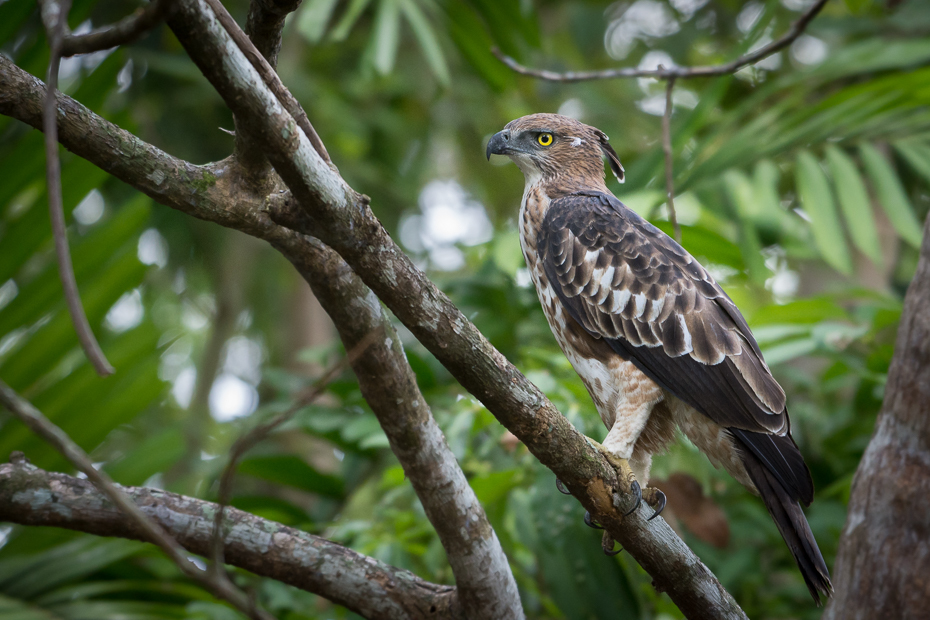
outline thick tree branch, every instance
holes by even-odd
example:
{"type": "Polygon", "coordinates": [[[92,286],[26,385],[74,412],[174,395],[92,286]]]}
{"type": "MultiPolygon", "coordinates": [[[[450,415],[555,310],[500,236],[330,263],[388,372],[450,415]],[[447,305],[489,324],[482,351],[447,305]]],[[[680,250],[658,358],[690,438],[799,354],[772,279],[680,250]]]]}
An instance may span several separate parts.
{"type": "Polygon", "coordinates": [[[164,529],[141,510],[112,480],[106,473],[96,469],[89,457],[67,434],[49,420],[39,411],[0,380],[0,403],[32,430],[50,444],[86,475],[93,484],[116,508],[123,519],[128,521],[141,532],[142,540],[156,544],[186,576],[198,582],[218,597],[226,600],[254,620],[274,620],[267,613],[259,609],[251,599],[224,577],[219,579],[202,571],[190,562],[179,545],[164,529]]]}
{"type": "Polygon", "coordinates": [[[243,127],[262,149],[313,223],[306,229],[339,252],[366,283],[468,390],[477,396],[501,422],[517,435],[544,464],[551,468],[617,540],[621,542],[690,618],[745,617],[735,602],[703,564],[661,520],[646,523],[642,508],[621,527],[621,512],[616,509],[625,499],[616,490],[616,475],[603,458],[517,369],[512,366],[426,277],[394,243],[371,212],[366,199],[347,186],[339,175],[323,161],[272,92],[264,88],[257,72],[201,0],[184,0],[169,24],[185,48],[242,123],[243,127]]]}
{"type": "Polygon", "coordinates": [[[282,43],[282,35],[286,16],[290,13],[297,10],[303,0],[251,0],[245,29],[246,33],[259,52],[273,68],[277,65],[277,59],[282,43]]]}
{"type": "MultiPolygon", "coordinates": [[[[158,201],[186,213],[269,241],[297,267],[335,321],[347,350],[360,340],[365,329],[383,328],[387,338],[372,345],[370,353],[353,365],[363,393],[377,416],[448,553],[464,607],[497,605],[496,617],[518,617],[519,597],[505,557],[495,534],[420,393],[396,332],[374,295],[335,252],[318,241],[273,223],[267,216],[265,196],[242,182],[234,161],[228,160],[207,166],[196,166],[175,158],[142,141],[91,112],[72,99],[59,94],[58,107],[66,112],[59,118],[61,141],[66,147],[158,201]]],[[[0,112],[41,128],[41,83],[0,55],[0,112]]],[[[285,201],[290,194],[272,194],[285,201]]]]}
{"type": "Polygon", "coordinates": [[[567,72],[563,73],[526,67],[496,48],[492,49],[493,53],[505,64],[519,74],[546,80],[560,82],[575,82],[606,79],[650,77],[660,79],[677,78],[682,79],[719,76],[731,74],[745,67],[756,63],[784,49],[799,37],[824,6],[828,0],[816,0],[792,25],[790,29],[780,38],[756,50],[727,63],[711,66],[658,68],[653,70],[633,68],[624,68],[593,71],[567,72]]]}
{"type": "MultiPolygon", "coordinates": [[[[295,121],[323,160],[331,165],[331,160],[325,147],[300,104],[283,84],[272,66],[239,27],[219,0],[205,0],[223,27],[260,76],[267,88],[271,90],[277,99],[295,121]]],[[[237,131],[237,144],[244,149],[248,147],[247,142],[242,142],[237,131]]]]}
{"type": "Polygon", "coordinates": [[[82,35],[68,35],[63,38],[61,48],[61,55],[66,57],[81,54],[85,54],[107,49],[130,43],[136,40],[147,31],[153,28],[166,17],[169,11],[173,0],[152,0],[146,7],[138,9],[132,14],[124,18],[115,24],[98,29],[82,35]]]}
{"type": "MultiPolygon", "coordinates": [[[[456,580],[462,608],[468,618],[523,619],[519,593],[509,564],[497,537],[420,392],[397,335],[389,318],[383,312],[375,296],[335,252],[310,237],[300,240],[301,245],[311,244],[318,254],[314,261],[306,261],[306,252],[289,252],[286,246],[278,246],[304,276],[336,326],[346,350],[369,349],[373,333],[382,337],[366,356],[349,355],[364,398],[369,403],[441,541],[456,580]],[[347,315],[346,308],[357,309],[347,315]]],[[[271,11],[285,11],[294,5],[286,2],[272,8],[258,0],[251,2],[248,27],[259,32],[258,43],[267,48],[277,41],[275,49],[260,51],[245,35],[218,0],[206,0],[226,30],[313,145],[320,158],[332,165],[328,152],[298,102],[283,85],[273,69],[283,23],[271,11]]],[[[237,135],[237,150],[254,147],[248,134],[237,135]]],[[[220,490],[228,489],[228,477],[225,471],[220,490]]],[[[234,449],[227,472],[231,470],[237,456],[234,449]]]]}
{"type": "Polygon", "coordinates": [[[930,539],[927,526],[930,513],[930,219],[928,215],[924,225],[922,246],[917,270],[907,292],[885,390],[885,397],[874,432],[854,477],[846,523],[840,542],[834,573],[836,596],[824,615],[827,620],[865,620],[880,615],[886,618],[916,618],[924,616],[930,608],[930,539]]]}
{"type": "MultiPolygon", "coordinates": [[[[462,620],[455,587],[425,582],[408,571],[397,569],[332,542],[236,509],[229,509],[225,536],[226,560],[229,564],[325,597],[367,618],[390,620],[412,620],[431,619],[462,620]]],[[[61,474],[46,472],[24,462],[0,464],[0,520],[30,526],[49,526],[65,528],[103,536],[147,540],[146,533],[131,521],[88,481],[61,474]]],[[[155,489],[136,487],[119,487],[141,511],[161,526],[187,551],[203,556],[209,555],[216,504],[155,489]]]]}
{"type": "Polygon", "coordinates": [[[352,350],[371,332],[382,334],[364,354],[352,362],[363,395],[377,417],[394,453],[418,496],[445,549],[454,574],[463,611],[468,618],[518,619],[524,618],[517,586],[498,538],[442,433],[416,383],[416,377],[406,359],[402,343],[378,299],[336,252],[311,237],[300,239],[302,249],[278,246],[305,277],[317,298],[333,320],[345,347],[352,350]],[[304,250],[308,244],[313,252],[304,250]]]}

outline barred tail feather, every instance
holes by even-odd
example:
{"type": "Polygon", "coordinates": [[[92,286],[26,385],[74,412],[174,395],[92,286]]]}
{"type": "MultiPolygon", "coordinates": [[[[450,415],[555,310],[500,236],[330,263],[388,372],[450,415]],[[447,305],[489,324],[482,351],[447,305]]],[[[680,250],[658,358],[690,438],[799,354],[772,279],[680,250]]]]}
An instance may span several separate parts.
{"type": "Polygon", "coordinates": [[[828,570],[808,523],[797,500],[792,498],[775,476],[762,463],[757,457],[748,450],[743,450],[742,457],[745,467],[796,562],[813,598],[819,607],[821,604],[820,593],[829,598],[834,593],[828,570]]]}

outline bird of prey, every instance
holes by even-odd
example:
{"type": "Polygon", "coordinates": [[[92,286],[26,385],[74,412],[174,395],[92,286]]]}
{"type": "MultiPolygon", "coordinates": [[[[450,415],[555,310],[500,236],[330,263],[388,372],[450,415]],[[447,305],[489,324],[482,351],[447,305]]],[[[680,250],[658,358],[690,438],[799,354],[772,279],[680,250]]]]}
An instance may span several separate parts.
{"type": "Polygon", "coordinates": [[[772,375],[742,314],[713,277],[684,248],[624,205],[606,188],[602,155],[621,183],[625,171],[603,131],[558,114],[535,114],[513,120],[489,139],[486,154],[507,155],[526,176],[519,218],[521,244],[529,272],[555,338],[586,387],[608,432],[603,444],[594,443],[634,493],[661,509],[665,497],[658,489],[646,488],[653,454],[662,451],[673,438],[676,426],[711,460],[763,500],[793,556],[816,603],[833,592],[828,570],[799,504],[810,505],[814,490],[810,473],[791,435],[785,393],[772,375]]]}

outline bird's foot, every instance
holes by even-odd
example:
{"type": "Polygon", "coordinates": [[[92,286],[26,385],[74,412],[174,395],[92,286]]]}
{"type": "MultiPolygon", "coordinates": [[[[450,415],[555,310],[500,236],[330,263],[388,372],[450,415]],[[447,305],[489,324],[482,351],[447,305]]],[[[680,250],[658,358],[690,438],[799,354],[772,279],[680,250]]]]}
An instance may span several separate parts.
{"type": "Polygon", "coordinates": [[[636,510],[640,505],[643,498],[643,493],[640,484],[636,479],[628,460],[617,456],[595,440],[588,438],[588,441],[605,457],[608,462],[615,470],[621,485],[626,485],[626,491],[634,496],[635,500],[634,505],[623,516],[627,516],[636,510]]]}
{"type": "Polygon", "coordinates": [[[660,515],[666,506],[666,496],[660,489],[653,487],[648,487],[642,491],[642,500],[654,508],[654,512],[652,516],[648,517],[646,521],[649,521],[660,515]]]}

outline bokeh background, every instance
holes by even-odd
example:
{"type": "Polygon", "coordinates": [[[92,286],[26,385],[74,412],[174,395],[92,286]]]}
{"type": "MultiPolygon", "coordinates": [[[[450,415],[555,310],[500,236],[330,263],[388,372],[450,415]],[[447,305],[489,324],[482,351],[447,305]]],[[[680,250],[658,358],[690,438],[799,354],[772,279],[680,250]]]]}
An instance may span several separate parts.
{"type": "MultiPolygon", "coordinates": [[[[549,396],[577,428],[598,439],[605,433],[586,392],[550,335],[522,260],[515,222],[524,179],[504,158],[484,159],[484,142],[510,119],[533,112],[559,112],[604,129],[627,168],[627,184],[608,183],[625,203],[667,231],[660,128],[665,84],[646,79],[559,85],[516,76],[492,56],[492,45],[530,65],[556,69],[709,64],[726,61],[779,37],[807,6],[806,0],[639,0],[624,2],[521,0],[307,0],[288,21],[279,68],[352,187],[373,197],[372,207],[389,231],[495,344],[549,396]]],[[[930,10],[924,0],[834,0],[790,48],[732,76],[678,82],[672,119],[677,205],[684,245],[710,269],[745,313],[773,371],[789,395],[793,434],[813,472],[818,495],[807,515],[829,565],[833,561],[853,475],[879,410],[904,292],[915,268],[921,225],[930,205],[930,10]]],[[[212,500],[230,443],[260,419],[287,406],[296,392],[343,352],[326,317],[290,265],[267,245],[155,204],[86,162],[63,153],[63,187],[76,272],[88,315],[117,374],[97,378],[78,348],[60,292],[47,216],[41,133],[0,116],[0,376],[60,425],[121,484],[151,485],[212,500]]],[[[583,526],[581,506],[557,492],[553,477],[401,327],[421,388],[505,547],[530,618],[680,618],[680,613],[629,557],[602,555],[598,533],[583,526]]],[[[345,374],[319,400],[247,455],[237,476],[233,505],[332,539],[436,582],[453,580],[441,546],[351,375],[345,374]]],[[[192,618],[239,618],[145,544],[0,524],[0,616],[19,619],[192,618]]],[[[818,618],[793,561],[762,504],[682,440],[654,464],[653,478],[671,497],[667,517],[753,618],[818,618]]],[[[85,105],[173,155],[201,164],[228,156],[233,146],[231,114],[163,26],[131,47],[63,61],[61,87],[85,105]]],[[[39,77],[47,70],[47,46],[33,0],[0,1],[0,52],[39,77]]],[[[316,596],[241,572],[235,578],[281,619],[323,619],[356,617],[316,596]]],[[[41,468],[73,473],[71,465],[4,412],[0,412],[0,457],[20,449],[41,468]]],[[[125,15],[123,3],[75,0],[70,25],[78,32],[125,15]]],[[[225,4],[242,24],[248,3],[234,0],[225,4]]]]}

